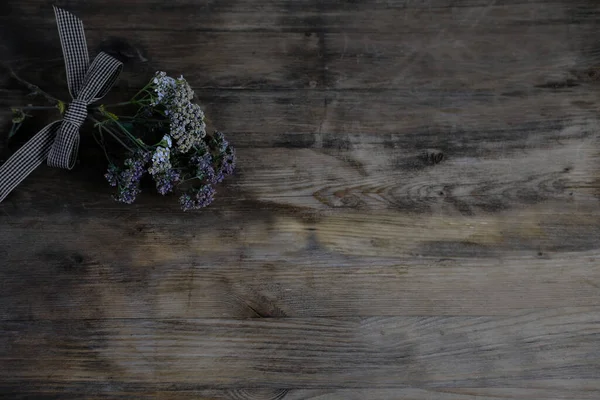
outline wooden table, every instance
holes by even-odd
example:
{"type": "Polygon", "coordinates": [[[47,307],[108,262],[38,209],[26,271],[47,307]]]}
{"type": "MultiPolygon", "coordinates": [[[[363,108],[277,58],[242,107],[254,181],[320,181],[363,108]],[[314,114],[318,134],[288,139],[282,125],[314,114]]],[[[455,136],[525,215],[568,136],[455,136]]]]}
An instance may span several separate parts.
{"type": "MultiPolygon", "coordinates": [[[[383,0],[372,1],[266,0],[97,0],[82,2],[58,1],[84,21],[91,54],[104,50],[126,60],[125,70],[110,96],[122,100],[159,70],[188,77],[213,126],[225,131],[238,150],[239,170],[219,191],[215,205],[199,212],[181,213],[175,197],[145,194],[132,207],[114,203],[102,174],[107,166],[90,136],[91,124],[83,129],[79,162],[72,172],[41,166],[0,205],[0,393],[8,398],[63,399],[370,399],[377,400],[600,399],[600,145],[598,141],[600,93],[600,2],[593,0],[383,0]]],[[[58,96],[67,97],[63,61],[50,0],[4,0],[0,6],[0,55],[19,75],[58,96]]],[[[0,79],[3,132],[10,128],[8,107],[35,101],[4,71],[0,79]]],[[[10,143],[2,134],[3,160],[56,114],[37,114],[10,143]]]]}

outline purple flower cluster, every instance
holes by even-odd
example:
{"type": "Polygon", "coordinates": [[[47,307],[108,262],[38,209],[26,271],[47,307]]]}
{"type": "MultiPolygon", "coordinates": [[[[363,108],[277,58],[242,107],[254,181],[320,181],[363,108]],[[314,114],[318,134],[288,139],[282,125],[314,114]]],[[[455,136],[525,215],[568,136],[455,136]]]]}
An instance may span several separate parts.
{"type": "Polygon", "coordinates": [[[115,200],[121,202],[129,204],[133,203],[140,192],[140,181],[146,170],[146,166],[150,159],[150,153],[143,151],[136,151],[131,158],[126,159],[124,163],[124,168],[120,169],[114,165],[109,166],[108,170],[105,177],[111,186],[118,186],[117,194],[114,196],[115,200]]]}
{"type": "Polygon", "coordinates": [[[225,153],[226,152],[229,145],[228,141],[225,138],[222,132],[218,131],[216,131],[213,136],[213,140],[214,140],[217,146],[217,150],[221,153],[225,153]]]}
{"type": "Polygon", "coordinates": [[[180,175],[175,169],[170,169],[152,176],[156,184],[157,191],[162,195],[172,192],[174,188],[174,185],[180,181],[180,175]]]}
{"type": "Polygon", "coordinates": [[[212,157],[210,153],[206,153],[201,156],[196,155],[191,158],[191,162],[196,168],[196,177],[201,180],[205,180],[212,184],[216,183],[216,176],[215,171],[213,165],[213,161],[212,157]]]}
{"type": "Polygon", "coordinates": [[[229,146],[227,151],[224,156],[221,165],[221,173],[226,176],[232,175],[235,169],[236,163],[236,159],[235,150],[229,146]]]}
{"type": "Polygon", "coordinates": [[[230,146],[228,142],[225,140],[220,132],[216,132],[215,135],[218,146],[219,156],[220,161],[217,175],[216,179],[216,183],[222,182],[227,176],[232,175],[235,169],[236,163],[236,157],[234,148],[230,146]],[[218,135],[220,135],[220,140],[218,135]]]}
{"type": "Polygon", "coordinates": [[[108,167],[107,173],[103,176],[108,180],[110,186],[115,187],[118,185],[119,175],[119,169],[116,165],[112,164],[108,167]]]}
{"type": "Polygon", "coordinates": [[[214,199],[215,189],[210,185],[205,185],[198,189],[193,190],[181,196],[179,200],[181,207],[183,211],[187,211],[196,209],[200,209],[207,206],[211,204],[214,199]]]}

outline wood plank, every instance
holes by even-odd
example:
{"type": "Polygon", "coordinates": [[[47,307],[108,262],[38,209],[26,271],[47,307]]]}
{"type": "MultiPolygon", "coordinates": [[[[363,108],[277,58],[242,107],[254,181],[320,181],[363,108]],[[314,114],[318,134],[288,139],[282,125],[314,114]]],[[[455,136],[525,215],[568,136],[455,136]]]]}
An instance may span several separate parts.
{"type": "MultiPolygon", "coordinates": [[[[105,51],[127,62],[117,90],[141,87],[156,70],[164,70],[174,75],[184,74],[196,88],[263,89],[297,88],[310,89],[398,89],[423,101],[432,93],[441,101],[452,90],[460,95],[467,91],[481,96],[490,91],[497,97],[508,96],[528,97],[538,89],[570,88],[589,82],[597,83],[599,76],[600,52],[588,38],[592,31],[586,26],[542,26],[504,32],[488,31],[475,35],[471,32],[379,34],[328,33],[321,36],[282,32],[171,32],[91,31],[86,35],[92,52],[105,51]]],[[[53,30],[33,30],[31,34],[42,39],[30,49],[28,36],[9,42],[11,47],[1,48],[4,62],[12,64],[31,80],[43,83],[53,90],[65,87],[60,45],[57,33],[53,30]]]]}
{"type": "MultiPolygon", "coordinates": [[[[86,29],[107,31],[127,29],[134,31],[150,30],[211,31],[238,31],[247,32],[258,31],[329,32],[401,32],[440,33],[448,29],[477,31],[494,29],[506,31],[525,26],[597,24],[598,5],[586,0],[550,0],[541,1],[513,0],[490,1],[486,0],[461,0],[457,1],[439,0],[424,1],[384,0],[346,2],[338,0],[320,1],[308,0],[282,1],[260,0],[242,0],[213,2],[204,0],[180,0],[166,4],[161,0],[145,0],[142,4],[138,2],[124,2],[117,0],[108,0],[101,2],[85,3],[69,2],[66,7],[86,21],[86,29]]],[[[11,0],[5,2],[0,14],[0,22],[7,24],[24,20],[33,28],[44,28],[53,27],[52,3],[46,0],[11,0]]]]}
{"type": "Polygon", "coordinates": [[[598,392],[589,385],[582,387],[544,389],[511,387],[507,388],[403,388],[383,389],[375,388],[365,389],[361,388],[347,389],[291,389],[287,388],[277,389],[253,388],[227,389],[193,389],[188,386],[173,385],[165,390],[161,386],[148,382],[143,384],[114,382],[100,384],[92,383],[73,383],[63,384],[55,382],[47,382],[41,388],[28,382],[14,383],[0,386],[1,392],[16,399],[25,398],[32,395],[40,398],[60,395],[61,399],[118,399],[130,399],[143,400],[147,399],[192,400],[429,400],[433,399],[440,400],[597,400],[598,392]]]}
{"type": "MultiPolygon", "coordinates": [[[[581,388],[573,388],[569,390],[552,389],[496,388],[474,388],[412,389],[397,388],[393,389],[353,389],[347,390],[325,389],[306,389],[302,390],[274,389],[246,389],[222,391],[197,391],[190,394],[181,392],[174,396],[169,392],[166,393],[169,399],[198,399],[198,394],[201,398],[212,399],[235,400],[355,400],[430,400],[434,398],[438,400],[467,400],[471,399],[484,400],[558,400],[562,399],[569,400],[595,400],[598,393],[596,390],[588,390],[581,388]]],[[[159,392],[162,397],[165,392],[159,392]]]]}
{"type": "Polygon", "coordinates": [[[180,390],[209,387],[224,389],[255,386],[276,389],[283,387],[308,388],[336,387],[355,388],[394,388],[529,387],[549,390],[564,385],[580,385],[598,389],[598,336],[600,332],[598,308],[566,309],[521,314],[504,318],[466,318],[456,317],[436,318],[294,319],[226,320],[154,320],[141,322],[137,320],[39,321],[4,322],[0,328],[0,359],[12,367],[0,370],[0,380],[7,383],[11,381],[32,382],[42,391],[56,384],[95,382],[133,383],[154,382],[154,388],[163,390],[174,386],[180,390]]]}
{"type": "MultiPolygon", "coordinates": [[[[461,142],[448,135],[446,144],[432,148],[395,148],[395,143],[409,143],[403,139],[372,139],[367,136],[349,135],[338,143],[332,141],[333,148],[311,149],[268,148],[258,149],[240,148],[238,152],[239,164],[237,175],[227,181],[218,192],[223,201],[242,202],[238,205],[232,204],[233,209],[248,207],[243,202],[248,200],[265,203],[262,207],[285,206],[322,210],[337,208],[361,210],[385,210],[423,214],[428,212],[452,216],[460,215],[473,216],[513,209],[521,210],[548,202],[576,211],[579,206],[592,207],[598,194],[597,154],[593,126],[578,129],[548,130],[546,134],[495,143],[474,138],[473,142],[461,142]],[[432,154],[444,154],[442,162],[435,164],[428,160],[432,154]]],[[[90,147],[80,152],[80,163],[75,171],[69,172],[40,167],[3,204],[6,214],[17,216],[35,215],[40,210],[53,213],[57,210],[56,195],[60,196],[61,207],[100,209],[126,209],[113,203],[109,196],[112,190],[103,179],[107,162],[88,137],[84,144],[90,147]]],[[[148,193],[140,196],[141,204],[161,210],[177,201],[174,196],[157,197],[148,193]]],[[[424,139],[435,145],[436,135],[424,139]]],[[[239,136],[232,135],[234,145],[239,136]]]]}
{"type": "Polygon", "coordinates": [[[594,211],[585,211],[583,204],[561,209],[551,206],[474,217],[386,212],[330,212],[318,214],[252,203],[237,209],[223,207],[196,214],[162,212],[144,205],[132,209],[123,207],[88,209],[59,204],[53,214],[43,210],[14,218],[9,215],[0,216],[0,256],[4,260],[0,283],[0,318],[4,320],[36,319],[139,318],[174,318],[414,315],[505,315],[515,311],[570,306],[592,306],[599,303],[600,267],[599,215],[594,201],[594,211]]]}
{"type": "Polygon", "coordinates": [[[536,139],[521,139],[531,144],[532,149],[508,150],[511,145],[505,142],[497,143],[487,141],[472,154],[466,147],[477,146],[476,142],[455,142],[449,145],[466,146],[462,149],[438,146],[434,149],[386,148],[382,145],[363,143],[363,136],[349,136],[349,150],[267,149],[240,151],[240,158],[246,167],[242,171],[242,178],[235,182],[244,194],[254,199],[299,207],[309,207],[318,209],[339,208],[367,210],[391,209],[408,212],[474,215],[506,209],[521,208],[549,201],[559,202],[565,206],[579,200],[584,202],[593,201],[597,194],[595,145],[584,139],[565,139],[561,146],[554,147],[539,135],[536,139]],[[428,160],[432,154],[442,154],[448,158],[435,165],[428,160]],[[455,154],[460,151],[466,151],[463,155],[455,154]],[[482,148],[489,145],[488,152],[482,148]]]}
{"type": "Polygon", "coordinates": [[[589,27],[556,24],[542,25],[533,26],[522,25],[502,32],[492,28],[480,33],[474,31],[440,27],[440,32],[427,34],[416,32],[397,32],[393,34],[335,33],[325,35],[327,86],[333,88],[363,88],[402,89],[417,97],[429,92],[467,91],[480,94],[492,91],[497,95],[508,93],[518,96],[527,96],[537,88],[570,87],[578,85],[580,80],[595,80],[600,57],[596,44],[586,39],[590,33],[589,27]]]}
{"type": "MultiPolygon", "coordinates": [[[[440,144],[448,147],[454,142],[462,143],[462,148],[469,145],[490,146],[503,141],[514,145],[525,139],[533,140],[538,136],[551,142],[558,138],[561,131],[572,134],[596,128],[598,121],[594,105],[599,99],[599,93],[592,84],[576,88],[550,90],[538,89],[527,96],[512,96],[491,91],[475,92],[466,91],[456,93],[424,92],[420,95],[397,91],[375,91],[347,90],[336,91],[290,90],[265,91],[261,90],[196,90],[198,101],[205,110],[212,125],[236,136],[235,141],[238,147],[344,148],[361,145],[353,142],[361,140],[368,144],[379,144],[385,147],[426,149],[440,144]]],[[[14,87],[3,91],[0,107],[4,109],[33,102],[25,97],[22,89],[14,87]]],[[[118,90],[110,95],[113,100],[127,97],[118,90]]]]}
{"type": "MultiPolygon", "coordinates": [[[[236,18],[251,20],[245,13],[253,14],[262,21],[274,21],[264,16],[271,7],[281,8],[280,12],[289,15],[290,7],[299,12],[303,7],[295,2],[272,2],[263,0],[264,8],[252,2],[247,4],[179,2],[165,11],[158,1],[141,8],[134,2],[130,13],[124,12],[123,7],[104,5],[98,8],[87,4],[80,9],[90,12],[89,17],[83,13],[90,49],[108,51],[132,63],[137,72],[152,73],[157,69],[186,74],[196,87],[263,88],[393,88],[412,92],[500,88],[507,93],[526,95],[537,87],[576,86],[578,80],[598,80],[599,53],[595,41],[588,39],[597,31],[594,16],[600,13],[600,5],[590,6],[588,2],[538,2],[459,2],[450,7],[445,1],[435,3],[397,1],[370,3],[310,2],[304,5],[318,16],[305,18],[326,25],[328,19],[341,28],[325,27],[317,34],[308,29],[287,31],[288,22],[283,20],[281,29],[252,32],[227,31],[227,25],[217,17],[213,19],[221,28],[216,31],[179,30],[186,22],[176,24],[170,18],[184,12],[192,12],[186,20],[194,23],[211,21],[210,12],[223,7],[227,15],[236,15],[234,27],[244,26],[236,18]],[[158,11],[165,22],[177,30],[145,30],[133,20],[145,18],[155,28],[157,20],[152,13],[158,11]],[[383,32],[353,31],[353,26],[386,26],[383,32]],[[121,25],[120,29],[103,28],[107,21],[121,25]],[[207,12],[206,18],[192,18],[193,14],[207,12]],[[377,23],[369,24],[370,15],[377,23]]],[[[60,56],[61,52],[52,12],[37,1],[8,2],[3,16],[5,28],[0,34],[7,38],[2,48],[3,61],[43,60],[45,82],[59,82],[62,75],[60,56]]],[[[132,86],[142,83],[136,80],[132,86]]]]}

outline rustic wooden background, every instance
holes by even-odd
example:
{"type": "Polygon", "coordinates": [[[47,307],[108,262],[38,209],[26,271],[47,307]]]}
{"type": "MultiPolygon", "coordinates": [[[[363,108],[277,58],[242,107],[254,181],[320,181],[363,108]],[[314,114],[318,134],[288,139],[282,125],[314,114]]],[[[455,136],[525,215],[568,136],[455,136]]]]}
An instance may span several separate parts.
{"type": "MultiPolygon", "coordinates": [[[[84,20],[91,54],[104,49],[126,61],[125,70],[110,96],[122,100],[158,69],[187,76],[214,126],[225,131],[239,151],[239,172],[219,190],[217,203],[202,212],[179,212],[175,198],[145,195],[133,207],[114,203],[102,174],[106,164],[84,128],[79,165],[71,172],[41,166],[0,205],[0,394],[7,398],[66,399],[367,399],[378,400],[599,399],[600,395],[600,130],[600,2],[593,0],[95,0],[91,1],[5,0],[0,3],[0,56],[23,77],[66,98],[64,67],[51,4],[58,4],[84,20]]],[[[3,72],[0,78],[2,132],[10,127],[7,106],[32,103],[20,85],[3,72]]],[[[13,141],[2,135],[2,160],[55,115],[38,114],[13,141]]]]}

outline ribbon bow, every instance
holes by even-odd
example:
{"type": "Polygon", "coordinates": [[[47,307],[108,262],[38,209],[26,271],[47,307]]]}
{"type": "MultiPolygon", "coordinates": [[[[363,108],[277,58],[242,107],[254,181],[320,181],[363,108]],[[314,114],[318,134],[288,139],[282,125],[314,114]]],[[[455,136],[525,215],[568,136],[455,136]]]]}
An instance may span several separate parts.
{"type": "Polygon", "coordinates": [[[72,169],[76,161],[79,144],[79,129],[87,117],[87,106],[105,96],[116,80],[122,68],[122,63],[103,52],[99,53],[90,65],[83,25],[82,21],[72,14],[62,9],[54,7],[65,63],[69,92],[74,100],[69,104],[62,121],[56,121],[46,126],[8,159],[0,168],[0,202],[23,180],[46,159],[49,166],[68,169],[72,169]]]}

